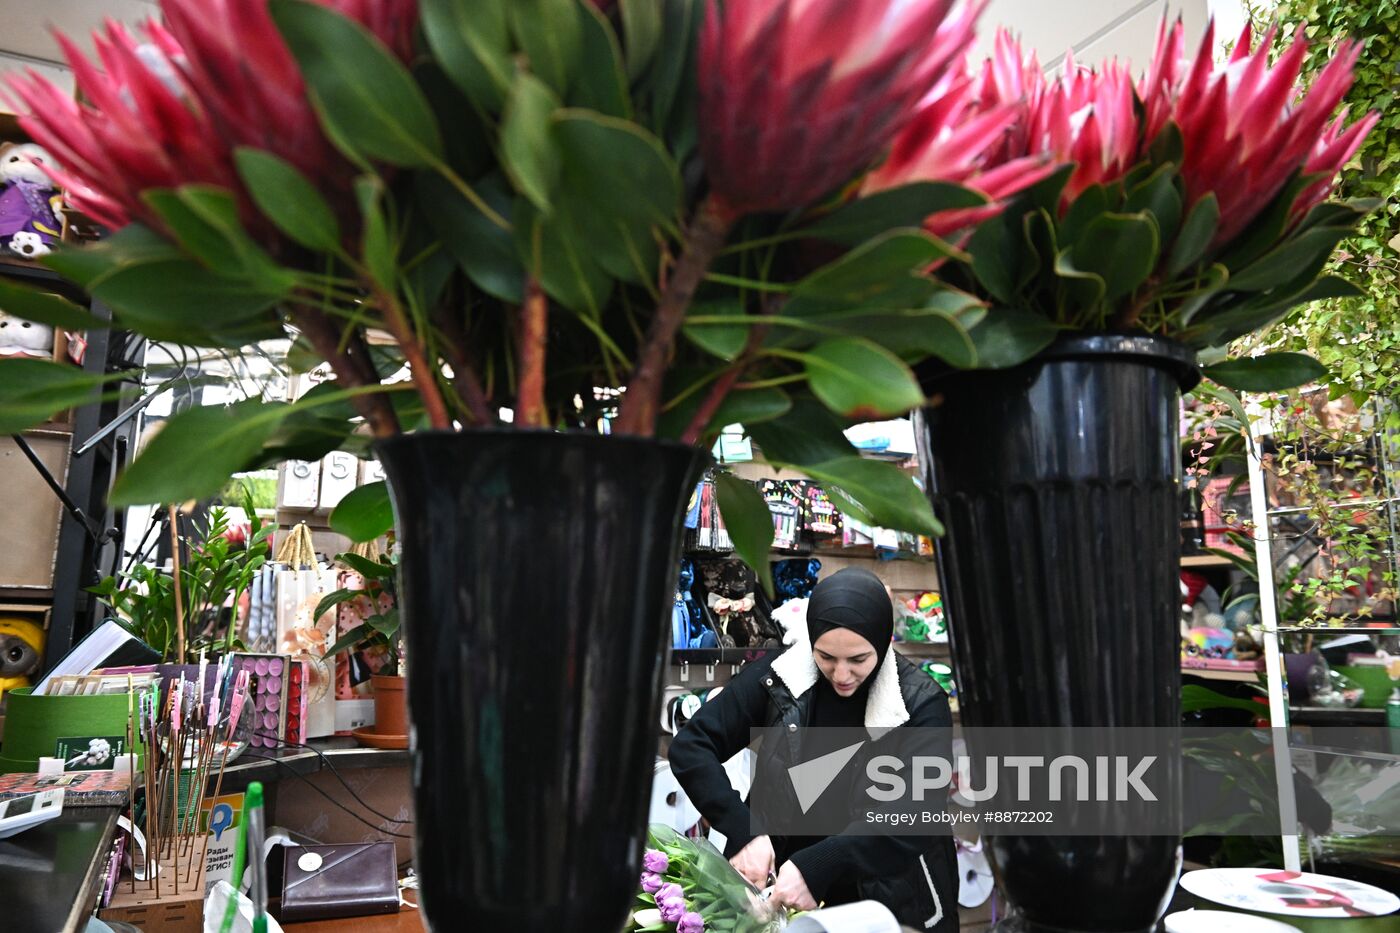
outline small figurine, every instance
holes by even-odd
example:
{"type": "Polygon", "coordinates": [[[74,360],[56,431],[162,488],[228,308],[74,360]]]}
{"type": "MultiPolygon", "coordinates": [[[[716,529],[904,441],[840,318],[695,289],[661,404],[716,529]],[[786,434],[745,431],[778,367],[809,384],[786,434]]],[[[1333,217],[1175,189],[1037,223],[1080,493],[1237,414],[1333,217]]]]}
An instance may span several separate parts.
{"type": "Polygon", "coordinates": [[[35,143],[0,145],[0,241],[10,253],[31,261],[48,254],[61,235],[61,225],[53,209],[55,186],[40,165],[54,163],[48,151],[35,143]]]}

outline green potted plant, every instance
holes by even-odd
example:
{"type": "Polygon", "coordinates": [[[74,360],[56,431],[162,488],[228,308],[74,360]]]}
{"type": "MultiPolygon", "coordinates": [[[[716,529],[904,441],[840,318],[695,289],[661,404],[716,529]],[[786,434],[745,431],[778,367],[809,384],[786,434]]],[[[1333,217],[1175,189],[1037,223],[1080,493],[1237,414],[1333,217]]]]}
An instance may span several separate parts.
{"type": "Polygon", "coordinates": [[[327,594],[317,606],[314,617],[319,619],[327,612],[343,604],[352,604],[365,621],[342,634],[324,653],[328,659],[344,651],[365,652],[381,665],[371,676],[375,711],[374,730],[357,731],[357,736],[362,742],[380,747],[407,747],[407,713],[403,669],[404,648],[396,591],[396,565],[386,556],[375,561],[353,553],[337,555],[336,560],[361,575],[363,586],[355,589],[345,588],[327,594]]]}
{"type": "Polygon", "coordinates": [[[203,527],[183,537],[179,578],[153,566],[139,562],[119,575],[107,577],[88,590],[110,608],[116,622],[159,652],[166,661],[182,665],[199,652],[219,653],[242,649],[238,634],[242,596],[248,592],[257,573],[270,557],[270,539],[276,527],[262,522],[249,502],[245,508],[249,523],[234,526],[228,508],[213,506],[203,527]]]}
{"type": "MultiPolygon", "coordinates": [[[[1268,327],[1301,302],[1354,293],[1348,284],[1323,272],[1328,256],[1374,203],[1328,201],[1331,184],[1377,118],[1334,112],[1350,82],[1358,48],[1344,43],[1309,88],[1297,80],[1307,42],[1300,35],[1271,62],[1272,32],[1256,45],[1247,30],[1226,62],[1215,64],[1213,31],[1208,31],[1193,59],[1186,54],[1183,26],[1163,21],[1155,58],[1139,77],[1115,62],[1088,70],[1067,57],[1059,76],[1050,79],[1005,36],[968,105],[1020,114],[991,157],[961,171],[971,185],[1020,159],[1039,157],[1055,167],[1043,180],[1005,200],[1005,209],[977,225],[937,275],[984,305],[985,354],[925,366],[920,463],[946,535],[937,544],[964,724],[977,727],[1178,727],[1181,703],[1177,625],[1179,608],[1180,396],[1203,377],[1230,389],[1266,391],[1313,381],[1326,370],[1303,353],[1227,358],[1232,340],[1268,327]]],[[[1177,838],[1135,836],[1131,808],[1120,808],[1118,832],[1102,836],[991,837],[987,848],[1018,921],[1027,928],[1082,929],[1081,903],[1094,903],[1095,929],[1128,931],[1151,928],[1177,877],[1177,838]]],[[[866,182],[869,188],[939,176],[948,165],[939,133],[915,125],[896,141],[890,159],[866,182]]],[[[1175,771],[1167,806],[1180,806],[1175,771]]]]}
{"type": "MultiPolygon", "coordinates": [[[[833,491],[842,508],[873,524],[935,535],[939,525],[913,481],[892,465],[861,458],[841,432],[854,422],[904,413],[924,402],[909,362],[967,346],[975,302],[944,301],[927,267],[954,250],[918,226],[937,209],[987,207],[986,195],[936,182],[854,202],[851,194],[929,93],[956,74],[980,8],[942,0],[716,4],[687,0],[334,0],[161,0],[164,21],[137,39],[117,27],[96,38],[101,67],[70,48],[80,101],[33,76],[12,81],[28,133],[51,150],[70,198],[114,233],[89,249],[61,248],[44,261],[111,311],[113,325],[188,346],[226,348],[290,334],[297,366],[323,366],[333,377],[293,404],[255,399],[178,414],[116,481],[113,503],[169,502],[212,493],[228,475],[285,459],[373,446],[390,479],[346,498],[332,524],[362,541],[397,525],[410,709],[414,720],[420,867],[430,921],[545,930],[566,910],[575,929],[616,930],[634,888],[682,509],[721,427],[742,422],[773,464],[798,467],[833,491]],[[508,878],[484,868],[505,858],[536,881],[526,916],[508,878]]],[[[0,428],[14,431],[98,392],[98,382],[64,368],[17,365],[0,372],[0,428]]],[[[767,581],[771,519],[751,485],[725,481],[718,496],[739,551],[767,581]]],[[[0,282],[0,303],[30,319],[97,328],[108,323],[65,301],[0,282]]]]}

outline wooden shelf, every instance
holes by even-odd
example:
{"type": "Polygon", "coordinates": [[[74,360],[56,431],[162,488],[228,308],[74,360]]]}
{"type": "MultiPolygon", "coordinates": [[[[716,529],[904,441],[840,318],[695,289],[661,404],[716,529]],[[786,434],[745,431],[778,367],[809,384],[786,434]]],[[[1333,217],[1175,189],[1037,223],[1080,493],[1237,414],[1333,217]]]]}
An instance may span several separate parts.
{"type": "Polygon", "coordinates": [[[950,645],[946,642],[931,642],[897,641],[893,643],[897,652],[912,658],[948,658],[951,654],[950,645]]]}
{"type": "Polygon", "coordinates": [[[1181,667],[1182,674],[1209,680],[1249,683],[1257,683],[1264,672],[1260,671],[1236,671],[1200,668],[1193,668],[1181,667]]]}
{"type": "Polygon", "coordinates": [[[1212,554],[1183,556],[1179,565],[1184,569],[1236,568],[1236,564],[1231,560],[1213,555],[1212,554]]]}

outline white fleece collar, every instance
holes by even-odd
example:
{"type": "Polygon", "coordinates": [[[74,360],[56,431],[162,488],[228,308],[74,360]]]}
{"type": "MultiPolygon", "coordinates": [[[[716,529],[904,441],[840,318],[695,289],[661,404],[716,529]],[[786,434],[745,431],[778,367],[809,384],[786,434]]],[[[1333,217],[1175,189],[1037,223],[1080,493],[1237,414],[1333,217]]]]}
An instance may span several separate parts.
{"type": "MultiPolygon", "coordinates": [[[[903,725],[910,717],[899,686],[897,656],[891,643],[869,692],[865,711],[864,724],[867,730],[885,730],[903,725]]],[[[794,643],[772,663],[771,670],[784,684],[795,698],[801,697],[815,686],[821,674],[814,659],[804,613],[800,623],[794,618],[786,631],[794,643]]]]}

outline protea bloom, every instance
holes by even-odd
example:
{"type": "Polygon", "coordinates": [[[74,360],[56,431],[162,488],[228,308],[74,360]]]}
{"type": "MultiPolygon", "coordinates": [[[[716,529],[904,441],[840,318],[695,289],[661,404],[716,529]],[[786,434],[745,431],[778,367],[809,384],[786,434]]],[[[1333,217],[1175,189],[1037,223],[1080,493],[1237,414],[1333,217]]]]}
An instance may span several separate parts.
{"type": "MultiPolygon", "coordinates": [[[[1307,46],[1300,26],[1289,48],[1271,66],[1267,54],[1275,33],[1272,28],[1255,48],[1252,29],[1247,25],[1228,63],[1218,67],[1212,64],[1213,27],[1208,29],[1197,56],[1174,96],[1172,116],[1182,131],[1185,146],[1182,173],[1189,204],[1213,192],[1219,202],[1221,221],[1214,241],[1217,245],[1232,241],[1272,201],[1297,170],[1321,176],[1296,199],[1292,208],[1295,217],[1326,197],[1339,170],[1351,158],[1378,117],[1372,113],[1346,128],[1346,113],[1331,117],[1351,84],[1360,46],[1344,41],[1306,91],[1297,85],[1307,46]]],[[[1180,24],[1159,43],[1158,59],[1178,55],[1180,24]]]]}
{"type": "Polygon", "coordinates": [[[945,77],[894,142],[888,159],[868,177],[863,190],[869,193],[919,181],[945,181],[971,188],[990,199],[985,207],[942,212],[927,219],[924,226],[940,237],[977,224],[1000,212],[1008,198],[1048,175],[1057,166],[1048,155],[1030,149],[1030,115],[1036,112],[1045,89],[1045,78],[1033,54],[1028,59],[1008,32],[999,31],[994,51],[975,80],[961,69],[945,77]]]}
{"type": "MultiPolygon", "coordinates": [[[[89,60],[64,35],[58,37],[86,103],[80,104],[36,73],[10,79],[10,87],[28,112],[20,122],[36,141],[50,149],[64,168],[54,179],[69,190],[73,204],[107,226],[119,227],[134,219],[159,224],[141,196],[145,190],[205,182],[241,192],[231,155],[237,146],[255,146],[286,159],[330,193],[346,192],[353,169],[323,136],[296,64],[268,14],[265,0],[161,0],[168,29],[152,21],[143,27],[148,42],[140,45],[122,26],[111,22],[95,39],[98,63],[89,60]]],[[[402,55],[410,54],[417,0],[325,0],[326,4],[360,21],[402,55]]]]}
{"type": "Polygon", "coordinates": [[[709,4],[699,43],[700,144],[716,208],[734,215],[792,209],[813,203],[866,170],[885,151],[939,81],[964,55],[983,4],[980,0],[956,8],[954,0],[733,0],[709,4]]]}
{"type": "Polygon", "coordinates": [[[1067,53],[1059,80],[1048,86],[1031,118],[1030,145],[1060,162],[1073,162],[1075,166],[1061,197],[1065,206],[1091,185],[1111,183],[1124,175],[1139,161],[1143,140],[1135,103],[1135,88],[1127,68],[1114,60],[1096,69],[1082,68],[1067,53]]]}

